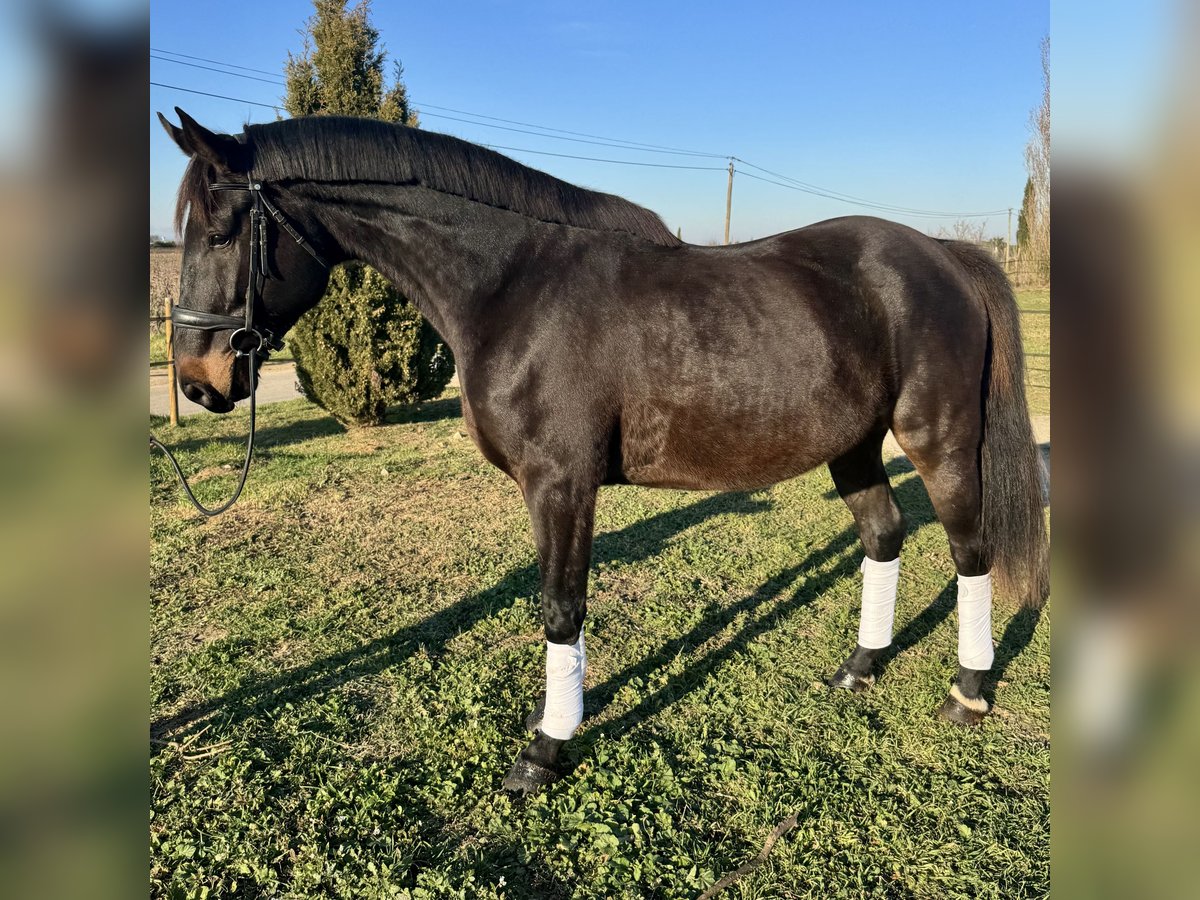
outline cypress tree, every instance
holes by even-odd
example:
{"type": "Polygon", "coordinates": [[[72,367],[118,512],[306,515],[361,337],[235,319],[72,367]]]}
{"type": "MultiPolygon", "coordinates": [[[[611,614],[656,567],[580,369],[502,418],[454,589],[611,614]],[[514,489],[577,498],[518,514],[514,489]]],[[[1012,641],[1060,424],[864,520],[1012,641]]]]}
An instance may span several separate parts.
{"type": "MultiPolygon", "coordinates": [[[[298,380],[302,393],[347,426],[380,425],[389,405],[415,403],[440,395],[453,371],[453,360],[445,344],[414,307],[381,274],[362,264],[350,263],[333,270],[326,296],[295,325],[288,338],[295,361],[298,380]]],[[[379,32],[370,23],[370,0],[361,0],[351,7],[346,0],[314,0],[314,14],[306,21],[305,46],[299,57],[288,54],[285,107],[292,116],[332,114],[375,118],[416,127],[418,116],[409,103],[400,62],[395,63],[391,85],[385,83],[386,52],[379,44],[379,32]]]]}
{"type": "Polygon", "coordinates": [[[1018,222],[1016,236],[1017,249],[1025,249],[1029,241],[1029,234],[1028,217],[1031,213],[1034,200],[1034,188],[1032,180],[1027,178],[1022,204],[1018,217],[1018,222]]]}

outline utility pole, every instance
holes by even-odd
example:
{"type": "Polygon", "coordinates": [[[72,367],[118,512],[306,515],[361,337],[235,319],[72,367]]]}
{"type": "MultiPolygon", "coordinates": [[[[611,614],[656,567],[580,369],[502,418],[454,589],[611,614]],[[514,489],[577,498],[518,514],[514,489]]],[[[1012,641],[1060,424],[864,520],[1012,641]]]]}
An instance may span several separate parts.
{"type": "Polygon", "coordinates": [[[724,244],[728,245],[730,241],[730,229],[731,207],[734,173],[734,163],[731,161],[728,168],[728,179],[726,209],[724,235],[724,244]]]}
{"type": "Polygon", "coordinates": [[[1006,271],[1010,265],[1010,251],[1012,239],[1012,216],[1013,208],[1009,207],[1008,210],[1008,228],[1006,244],[1005,261],[1006,271]]]}

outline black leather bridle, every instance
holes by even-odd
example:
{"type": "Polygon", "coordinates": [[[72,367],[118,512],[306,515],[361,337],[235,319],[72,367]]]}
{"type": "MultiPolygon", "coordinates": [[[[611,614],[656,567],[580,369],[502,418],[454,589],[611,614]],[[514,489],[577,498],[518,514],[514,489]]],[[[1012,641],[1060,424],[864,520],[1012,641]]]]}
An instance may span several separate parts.
{"type": "Polygon", "coordinates": [[[255,310],[261,304],[264,281],[270,277],[267,250],[265,213],[269,213],[282,229],[326,269],[328,264],[305,238],[295,229],[278,208],[263,195],[263,183],[249,175],[245,184],[234,182],[214,182],[208,187],[212,191],[243,191],[251,193],[253,203],[250,213],[250,254],[244,313],[240,316],[220,314],[178,306],[173,307],[171,318],[174,326],[207,331],[231,330],[229,341],[231,349],[240,357],[252,352],[266,356],[272,350],[279,351],[283,346],[283,337],[260,325],[255,327],[255,310]]]}
{"type": "Polygon", "coordinates": [[[209,185],[210,191],[245,191],[251,193],[249,260],[244,312],[240,315],[226,315],[180,306],[173,307],[171,317],[173,326],[213,332],[230,331],[229,344],[236,357],[246,357],[248,366],[250,430],[238,484],[232,497],[217,508],[208,508],[198,501],[171,451],[151,434],[150,446],[160,450],[167,456],[188,498],[201,514],[211,517],[230,509],[243,490],[253,452],[256,415],[256,379],[257,359],[283,348],[283,334],[277,335],[261,323],[268,313],[263,306],[259,324],[255,322],[255,311],[261,306],[264,283],[270,276],[266,236],[266,213],[323,267],[328,268],[328,264],[314,248],[263,194],[263,182],[248,174],[246,183],[232,182],[215,182],[209,185]]]}

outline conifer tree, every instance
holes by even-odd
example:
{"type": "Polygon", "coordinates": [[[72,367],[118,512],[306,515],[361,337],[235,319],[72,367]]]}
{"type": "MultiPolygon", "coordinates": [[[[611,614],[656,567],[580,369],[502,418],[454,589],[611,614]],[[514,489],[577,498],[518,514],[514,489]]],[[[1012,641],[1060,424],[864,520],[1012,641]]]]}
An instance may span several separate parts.
{"type": "MultiPolygon", "coordinates": [[[[454,371],[449,349],[414,307],[382,275],[367,266],[353,262],[334,269],[326,295],[316,307],[303,316],[288,336],[302,393],[348,427],[381,424],[388,405],[413,403],[439,396],[454,371]]],[[[370,0],[361,0],[351,7],[346,0],[314,0],[314,15],[307,20],[304,51],[287,59],[285,108],[291,116],[344,115],[374,118],[414,127],[419,123],[409,101],[400,62],[394,63],[391,85],[385,84],[386,53],[370,20],[370,0]]]]}

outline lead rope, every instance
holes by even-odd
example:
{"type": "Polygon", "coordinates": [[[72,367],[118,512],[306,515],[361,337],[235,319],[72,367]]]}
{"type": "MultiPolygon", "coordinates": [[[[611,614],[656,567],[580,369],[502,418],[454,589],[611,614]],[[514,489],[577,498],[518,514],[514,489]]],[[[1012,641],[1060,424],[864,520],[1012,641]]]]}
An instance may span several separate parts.
{"type": "MultiPolygon", "coordinates": [[[[262,184],[248,172],[246,185],[227,182],[214,182],[208,189],[219,191],[249,191],[253,199],[250,215],[250,238],[247,289],[244,318],[241,327],[237,327],[237,318],[188,309],[189,321],[177,321],[177,325],[208,330],[231,328],[230,347],[237,357],[247,356],[249,369],[250,426],[245,456],[237,486],[233,495],[227,502],[216,508],[209,508],[198,502],[173,453],[151,433],[149,447],[163,451],[173,468],[189,500],[203,516],[213,517],[229,509],[242,493],[246,482],[254,445],[256,416],[256,359],[266,343],[268,348],[263,358],[268,357],[271,348],[280,349],[283,342],[277,342],[270,332],[255,330],[253,326],[254,311],[269,273],[267,254],[265,208],[283,229],[322,266],[328,269],[330,265],[287,220],[283,213],[262,195],[262,184]]],[[[173,317],[183,309],[177,306],[173,312],[173,317]]]]}
{"type": "Polygon", "coordinates": [[[162,450],[172,466],[187,497],[196,509],[205,517],[213,517],[226,511],[237,501],[245,486],[252,457],[256,426],[256,355],[262,348],[263,339],[259,333],[253,330],[253,317],[256,298],[261,295],[266,268],[265,263],[266,248],[263,231],[264,226],[259,187],[248,175],[248,187],[254,199],[250,215],[250,237],[246,307],[242,333],[256,337],[259,345],[248,344],[242,351],[234,342],[238,335],[238,330],[230,338],[231,348],[236,355],[247,357],[249,384],[249,430],[245,455],[236,489],[228,501],[215,508],[206,507],[195,496],[176,458],[170,450],[151,433],[150,448],[162,450]]]}
{"type": "Polygon", "coordinates": [[[248,360],[250,393],[249,400],[249,431],[245,455],[236,489],[228,501],[215,508],[206,507],[195,496],[174,454],[151,433],[150,437],[150,448],[162,451],[172,466],[187,497],[196,509],[205,517],[213,517],[226,511],[237,501],[245,486],[253,453],[256,418],[256,392],[255,351],[251,350],[245,354],[248,360]]]}

